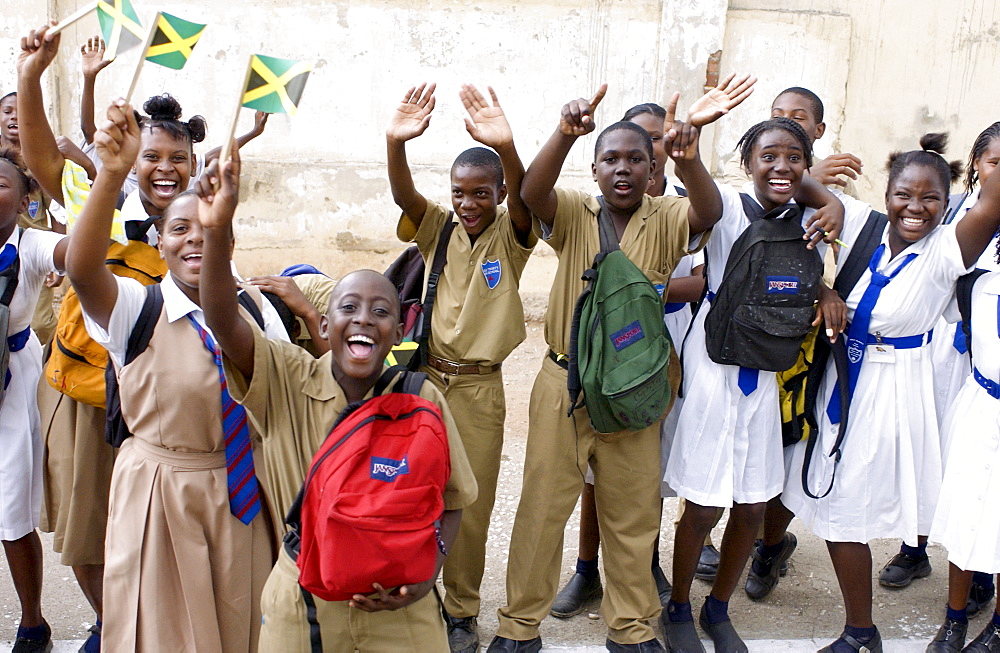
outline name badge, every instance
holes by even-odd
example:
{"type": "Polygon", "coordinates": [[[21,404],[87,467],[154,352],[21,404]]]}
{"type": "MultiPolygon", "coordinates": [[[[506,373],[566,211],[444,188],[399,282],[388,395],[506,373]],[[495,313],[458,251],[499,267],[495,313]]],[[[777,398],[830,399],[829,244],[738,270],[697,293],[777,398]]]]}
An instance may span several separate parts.
{"type": "Polygon", "coordinates": [[[882,343],[867,344],[866,353],[866,358],[874,363],[886,363],[891,364],[895,362],[895,350],[893,345],[882,343]]]}

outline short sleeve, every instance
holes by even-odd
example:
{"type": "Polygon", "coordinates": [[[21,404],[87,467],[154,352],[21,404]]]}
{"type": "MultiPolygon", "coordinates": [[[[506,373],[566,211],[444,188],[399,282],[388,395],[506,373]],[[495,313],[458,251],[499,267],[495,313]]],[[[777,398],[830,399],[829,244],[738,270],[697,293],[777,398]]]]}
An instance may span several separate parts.
{"type": "Polygon", "coordinates": [[[451,474],[446,487],[444,495],[445,510],[458,510],[470,506],[476,499],[478,495],[478,486],[470,464],[461,438],[447,402],[439,390],[431,382],[426,382],[421,386],[420,396],[434,403],[440,408],[448,436],[451,468],[451,474]]]}
{"type": "Polygon", "coordinates": [[[581,191],[556,187],[555,191],[557,196],[557,206],[550,232],[543,227],[542,236],[551,247],[557,252],[561,251],[570,233],[577,231],[584,227],[582,217],[586,213],[597,214],[601,208],[597,199],[581,191]]]}
{"type": "Polygon", "coordinates": [[[62,272],[56,269],[53,258],[56,245],[67,236],[37,229],[27,229],[21,236],[21,243],[19,247],[19,256],[22,266],[30,276],[43,276],[53,271],[62,272]]]}
{"type": "Polygon", "coordinates": [[[444,224],[450,213],[445,207],[435,202],[427,200],[427,207],[418,227],[408,215],[402,213],[397,224],[397,236],[402,242],[414,242],[426,260],[433,252],[433,248],[444,224]]]}
{"type": "Polygon", "coordinates": [[[965,265],[956,234],[957,223],[953,223],[936,228],[939,232],[930,249],[932,278],[936,285],[946,292],[953,293],[957,278],[975,269],[975,262],[970,266],[965,265]]]}
{"type": "Polygon", "coordinates": [[[102,327],[84,310],[83,314],[87,332],[94,341],[108,350],[109,354],[119,368],[123,367],[129,336],[141,312],[146,295],[145,286],[135,279],[114,276],[118,289],[118,296],[111,314],[107,331],[102,327]]]}

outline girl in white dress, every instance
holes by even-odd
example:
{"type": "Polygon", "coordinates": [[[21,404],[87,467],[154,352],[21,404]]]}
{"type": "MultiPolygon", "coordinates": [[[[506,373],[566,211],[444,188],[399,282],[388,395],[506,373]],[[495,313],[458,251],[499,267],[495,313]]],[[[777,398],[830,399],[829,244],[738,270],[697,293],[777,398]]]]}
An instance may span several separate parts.
{"type": "MultiPolygon", "coordinates": [[[[929,343],[933,336],[932,329],[953,297],[956,280],[975,262],[1000,224],[1000,176],[984,186],[981,200],[960,223],[938,227],[945,213],[949,187],[959,174],[962,164],[942,158],[947,135],[929,134],[920,139],[922,150],[890,155],[886,198],[888,225],[871,262],[847,300],[849,326],[847,348],[851,366],[850,414],[840,464],[822,454],[813,457],[809,489],[819,496],[834,478],[831,491],[821,499],[810,498],[803,490],[801,473],[790,471],[782,497],[783,503],[826,541],[845,601],[846,623],[843,634],[823,651],[881,650],[881,639],[872,621],[871,554],[868,542],[874,538],[897,537],[914,547],[919,533],[928,533],[940,485],[941,465],[929,343]]],[[[839,420],[839,406],[830,401],[837,381],[832,361],[820,389],[816,411],[819,422],[817,452],[829,452],[839,432],[830,415],[839,420]]],[[[790,469],[800,471],[806,446],[803,442],[795,447],[790,469]]],[[[848,212],[853,201],[844,197],[848,212]]]]}
{"type": "Polygon", "coordinates": [[[63,235],[31,229],[22,231],[17,228],[17,216],[27,208],[31,186],[17,151],[3,148],[0,154],[0,273],[18,264],[17,286],[9,304],[10,312],[5,338],[10,354],[8,370],[0,370],[0,381],[6,388],[0,411],[0,503],[0,535],[22,611],[14,651],[18,653],[45,649],[50,640],[51,631],[41,612],[42,548],[36,529],[39,525],[42,495],[42,460],[43,446],[36,391],[41,374],[41,345],[29,326],[44,278],[50,272],[63,270],[67,243],[63,235]]]}
{"type": "MultiPolygon", "coordinates": [[[[673,594],[661,618],[669,651],[703,651],[694,627],[690,601],[691,585],[705,537],[715,521],[718,507],[732,507],[716,577],[699,619],[702,627],[713,639],[717,650],[738,651],[747,649],[730,622],[727,606],[751,551],[767,500],[781,492],[784,478],[777,381],[774,372],[755,372],[756,387],[748,391],[740,387],[741,368],[714,363],[706,352],[705,318],[715,292],[719,290],[729,253],[738,237],[751,224],[738,191],[720,185],[724,212],[704,250],[708,268],[708,294],[691,327],[684,348],[684,401],[681,408],[664,479],[687,502],[676,532],[673,565],[673,594]]],[[[745,189],[765,213],[811,194],[809,204],[835,211],[839,228],[842,204],[816,181],[802,177],[811,163],[811,140],[797,123],[786,118],[775,118],[752,127],[739,143],[743,162],[754,181],[745,189]]],[[[813,236],[813,221],[822,215],[808,210],[802,217],[802,224],[813,236]]],[[[839,301],[831,290],[824,298],[839,301]]]]}

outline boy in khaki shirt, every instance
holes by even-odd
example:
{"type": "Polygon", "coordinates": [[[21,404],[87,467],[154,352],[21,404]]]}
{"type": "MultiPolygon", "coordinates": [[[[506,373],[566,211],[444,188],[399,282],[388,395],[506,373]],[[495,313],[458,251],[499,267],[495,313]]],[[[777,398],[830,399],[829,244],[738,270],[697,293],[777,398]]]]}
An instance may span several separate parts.
{"type": "MultiPolygon", "coordinates": [[[[592,428],[585,407],[567,418],[569,403],[565,354],[569,351],[574,303],[585,285],[580,277],[600,248],[596,216],[601,208],[597,199],[583,192],[554,188],[564,161],[577,138],[594,131],[593,110],[606,94],[605,84],[591,100],[579,99],[564,105],[558,129],[543,147],[526,174],[521,196],[538,221],[541,233],[559,255],[559,265],[550,294],[544,335],[549,349],[534,384],[529,405],[529,428],[522,493],[512,532],[507,577],[507,605],[499,609],[499,629],[488,653],[534,653],[542,648],[538,624],[548,613],[557,590],[564,529],[582,488],[587,463],[593,470],[607,585],[601,612],[608,626],[607,648],[612,651],[662,651],[651,624],[661,609],[649,569],[659,525],[660,451],[659,422],[643,430],[600,435],[592,428]]],[[[593,172],[624,253],[656,284],[666,284],[677,261],[692,250],[692,239],[711,228],[722,215],[722,203],[717,187],[698,157],[696,128],[673,121],[677,99],[676,94],[668,111],[668,149],[687,186],[690,198],[646,196],[645,191],[655,166],[649,134],[633,123],[619,122],[606,129],[597,140],[593,172]]]]}
{"type": "Polygon", "coordinates": [[[450,648],[452,652],[475,653],[479,646],[477,622],[489,524],[494,503],[503,442],[505,402],[501,363],[525,337],[524,316],[517,284],[537,239],[531,228],[531,215],[518,197],[524,169],[515,149],[511,130],[491,88],[492,107],[472,85],[463,86],[460,96],[470,115],[467,128],[472,138],[496,151],[479,147],[466,150],[455,160],[451,172],[451,210],[427,199],[415,189],[406,159],[405,142],[425,132],[435,102],[433,85],[410,88],[387,127],[388,174],[394,199],[403,212],[396,230],[401,241],[416,242],[429,270],[443,226],[457,216],[461,227],[452,230],[434,304],[426,365],[421,368],[446,397],[453,413],[479,487],[479,499],[465,510],[456,543],[444,568],[445,606],[450,648]]]}
{"type": "MultiPolygon", "coordinates": [[[[245,406],[263,438],[267,489],[282,514],[286,513],[305,477],[314,454],[347,404],[366,399],[383,371],[383,362],[392,346],[402,339],[399,302],[393,285],[376,271],[364,270],[346,275],[333,291],[327,313],[321,318],[320,331],[332,350],[318,359],[293,344],[267,340],[237,317],[236,307],[224,294],[235,290],[230,270],[232,209],[215,211],[216,205],[235,205],[238,192],[239,156],[235,148],[233,159],[223,164],[221,174],[214,163],[199,184],[199,194],[211,207],[199,214],[204,234],[201,268],[201,300],[207,321],[225,356],[225,367],[231,395],[245,406]]],[[[434,576],[419,584],[385,589],[373,578],[371,596],[355,595],[351,601],[326,602],[315,596],[316,616],[326,651],[383,650],[444,650],[446,632],[434,583],[447,554],[441,552],[434,576]]],[[[261,651],[310,651],[310,629],[298,580],[298,570],[287,546],[283,547],[262,594],[261,651]]],[[[476,485],[456,427],[442,395],[430,384],[423,384],[420,395],[440,406],[448,436],[452,472],[444,493],[445,510],[441,519],[441,538],[447,551],[454,543],[463,509],[476,499],[476,485]]]]}

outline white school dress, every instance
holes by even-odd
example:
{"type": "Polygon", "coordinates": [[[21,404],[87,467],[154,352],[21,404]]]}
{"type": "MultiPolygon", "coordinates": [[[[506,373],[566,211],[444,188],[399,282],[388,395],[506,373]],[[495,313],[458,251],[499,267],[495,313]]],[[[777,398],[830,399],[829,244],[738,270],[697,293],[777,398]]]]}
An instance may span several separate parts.
{"type": "MultiPolygon", "coordinates": [[[[945,417],[957,394],[972,371],[969,355],[956,348],[957,322],[947,322],[943,317],[935,327],[935,337],[930,346],[932,355],[934,371],[935,403],[939,427],[943,427],[945,417]]],[[[975,266],[992,271],[1000,271],[1000,265],[996,261],[996,248],[997,240],[995,237],[987,247],[975,266]]],[[[957,210],[951,222],[959,222],[978,200],[981,189],[977,188],[968,195],[957,210]]],[[[941,450],[943,455],[947,448],[947,436],[942,428],[941,450]]]]}
{"type": "Polygon", "coordinates": [[[1000,492],[1000,319],[1000,273],[994,272],[979,278],[972,289],[973,354],[977,376],[968,375],[944,421],[943,430],[950,443],[945,460],[944,477],[936,511],[930,533],[930,539],[945,546],[948,551],[948,560],[963,570],[1000,573],[1000,512],[997,508],[996,498],[1000,492]]]}
{"type": "Polygon", "coordinates": [[[42,370],[42,354],[40,342],[29,327],[45,275],[55,270],[53,255],[56,244],[66,236],[34,229],[25,229],[18,240],[18,228],[5,243],[18,248],[20,263],[17,288],[12,299],[7,337],[9,343],[20,339],[27,328],[27,339],[22,349],[11,352],[9,362],[11,378],[0,413],[0,533],[0,540],[12,541],[27,535],[39,525],[43,487],[42,482],[43,443],[36,393],[42,370]]]}
{"type": "MultiPolygon", "coordinates": [[[[801,473],[805,442],[793,446],[793,460],[781,501],[811,528],[816,535],[828,541],[865,543],[875,538],[898,537],[915,547],[919,534],[928,534],[941,483],[941,456],[934,400],[933,372],[930,348],[925,345],[906,349],[895,348],[891,362],[877,362],[865,351],[850,409],[850,417],[832,492],[823,499],[812,499],[802,490],[801,473]]],[[[955,233],[955,224],[940,226],[891,260],[888,245],[876,267],[879,272],[890,276],[911,252],[917,255],[882,291],[871,317],[869,333],[894,338],[922,336],[925,344],[931,331],[953,298],[957,278],[966,272],[955,233]]],[[[818,391],[819,438],[810,469],[810,489],[820,495],[829,484],[834,461],[827,457],[839,430],[827,417],[827,406],[837,381],[832,360],[818,391]]],[[[867,267],[847,300],[848,320],[852,319],[872,276],[867,267]]],[[[889,228],[888,224],[881,241],[887,243],[889,228]]]]}
{"type": "MultiPolygon", "coordinates": [[[[781,492],[785,477],[777,380],[774,372],[759,371],[757,388],[746,396],[738,386],[739,366],[715,364],[706,351],[705,320],[711,303],[706,297],[691,326],[683,353],[684,399],[680,412],[664,480],[680,496],[702,506],[730,507],[734,503],[758,503],[767,501],[781,492]]],[[[708,267],[708,286],[711,294],[718,291],[732,246],[750,223],[744,212],[740,193],[726,185],[719,185],[723,203],[723,216],[715,226],[704,250],[708,267]]],[[[841,239],[850,246],[863,226],[870,209],[866,203],[845,204],[845,221],[841,239]]],[[[744,192],[754,197],[753,184],[746,184],[744,192]]],[[[806,210],[801,223],[806,224],[813,211],[806,210]]],[[[817,248],[821,257],[825,252],[825,244],[817,248]]]]}

